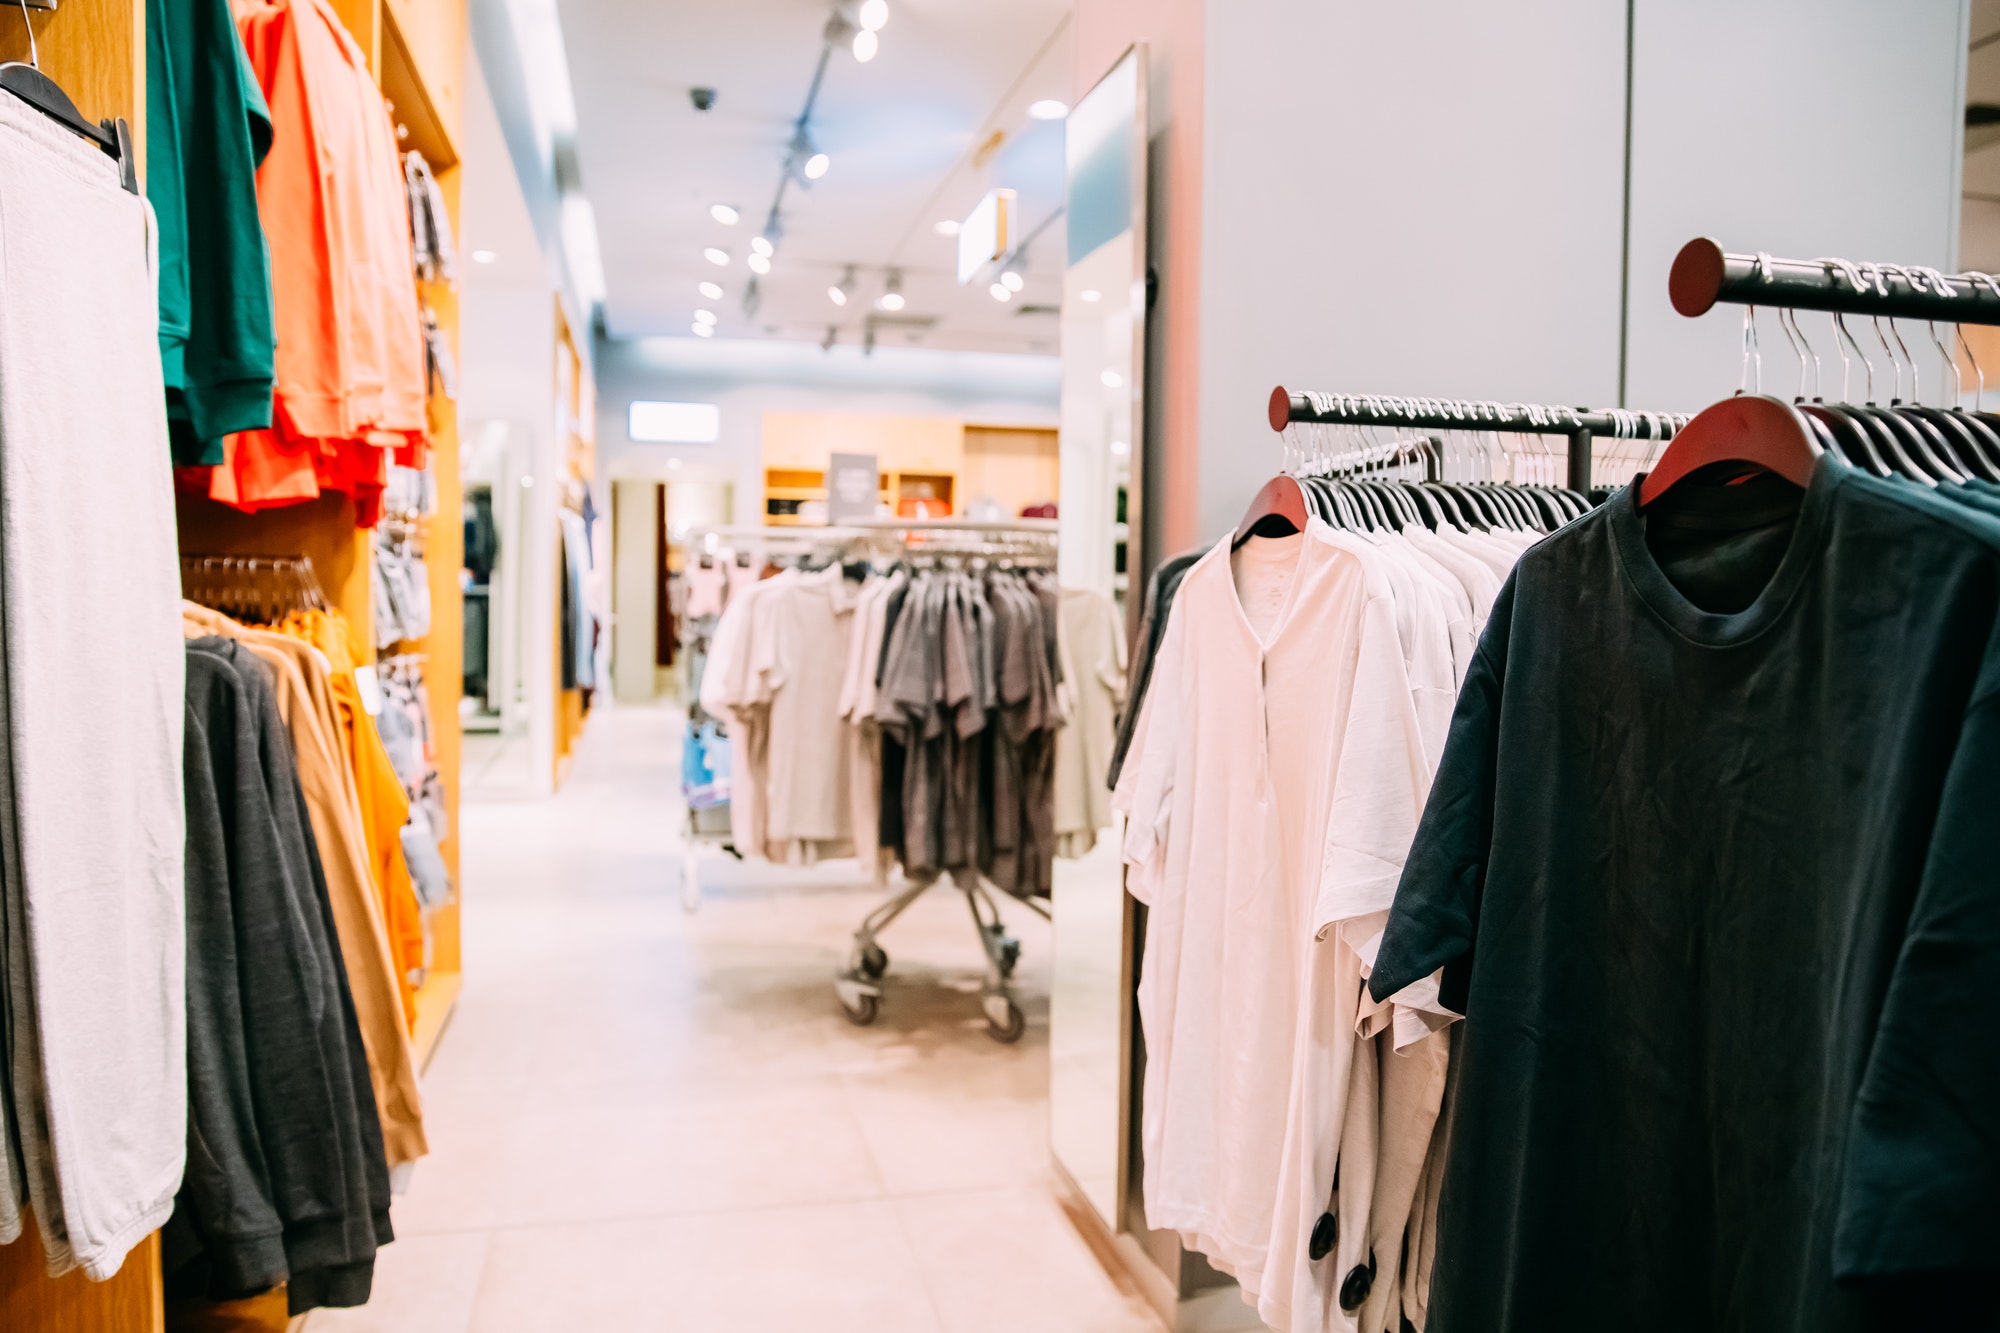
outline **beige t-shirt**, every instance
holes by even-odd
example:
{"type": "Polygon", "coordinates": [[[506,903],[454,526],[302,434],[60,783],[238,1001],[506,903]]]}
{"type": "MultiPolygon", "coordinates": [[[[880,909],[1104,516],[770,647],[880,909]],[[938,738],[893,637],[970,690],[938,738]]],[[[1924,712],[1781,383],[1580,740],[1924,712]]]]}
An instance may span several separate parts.
{"type": "Polygon", "coordinates": [[[839,709],[859,589],[836,567],[800,577],[767,596],[753,625],[750,672],[756,694],[769,699],[768,810],[765,838],[798,860],[852,854],[853,816],[849,793],[852,752],[839,709]]]}

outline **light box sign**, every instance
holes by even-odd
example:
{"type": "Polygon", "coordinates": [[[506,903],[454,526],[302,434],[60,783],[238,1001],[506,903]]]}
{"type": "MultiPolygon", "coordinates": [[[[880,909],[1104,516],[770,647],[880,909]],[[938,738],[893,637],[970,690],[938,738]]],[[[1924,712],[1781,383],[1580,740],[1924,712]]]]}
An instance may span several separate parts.
{"type": "Polygon", "coordinates": [[[628,438],[635,443],[698,444],[715,442],[719,437],[719,408],[716,404],[635,400],[630,403],[628,411],[628,438]]]}
{"type": "Polygon", "coordinates": [[[986,266],[1006,255],[1010,243],[1009,231],[1016,191],[998,188],[989,192],[961,224],[958,233],[958,281],[962,286],[971,283],[986,266]]]}

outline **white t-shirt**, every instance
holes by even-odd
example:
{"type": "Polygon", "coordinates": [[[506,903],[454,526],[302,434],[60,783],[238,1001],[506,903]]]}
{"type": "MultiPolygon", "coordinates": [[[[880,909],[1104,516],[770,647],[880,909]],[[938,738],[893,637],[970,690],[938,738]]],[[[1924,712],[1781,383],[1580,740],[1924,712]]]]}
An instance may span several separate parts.
{"type": "Polygon", "coordinates": [[[1428,779],[1385,560],[1344,550],[1316,518],[1303,536],[1252,544],[1235,563],[1225,541],[1190,569],[1174,603],[1134,748],[1140,757],[1121,780],[1130,889],[1151,907],[1138,999],[1148,1052],[1142,1111],[1145,1203],[1150,1224],[1174,1229],[1242,1283],[1268,1323],[1287,1328],[1294,1303],[1324,1275],[1305,1258],[1305,1235],[1328,1198],[1346,1104],[1362,985],[1359,959],[1343,936],[1351,921],[1386,914],[1428,779]]]}

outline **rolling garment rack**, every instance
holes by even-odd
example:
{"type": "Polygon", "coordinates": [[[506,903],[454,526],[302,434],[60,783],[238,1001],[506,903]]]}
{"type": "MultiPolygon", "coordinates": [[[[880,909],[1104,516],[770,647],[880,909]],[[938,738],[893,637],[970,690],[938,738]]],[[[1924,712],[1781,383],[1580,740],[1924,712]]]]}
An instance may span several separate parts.
{"type": "MultiPolygon", "coordinates": [[[[1059,522],[1052,519],[985,520],[957,517],[926,519],[876,519],[818,528],[716,528],[700,534],[694,539],[706,549],[712,536],[718,558],[726,550],[751,554],[754,559],[782,561],[793,555],[816,565],[865,559],[876,565],[904,563],[920,569],[937,565],[1053,568],[1059,522]]],[[[985,960],[981,1007],[994,1039],[1011,1043],[1025,1031],[1025,1017],[1011,994],[1011,979],[1020,956],[1020,942],[1006,931],[992,887],[973,871],[944,873],[891,886],[891,895],[868,912],[855,931],[845,964],[835,979],[836,994],[849,1020],[864,1026],[877,1018],[889,958],[878,937],[919,898],[947,880],[965,896],[985,960]]],[[[682,867],[683,906],[692,912],[700,903],[699,858],[705,846],[721,846],[728,835],[703,833],[690,813],[682,867]]],[[[1047,903],[1029,896],[1008,895],[1047,920],[1047,903]]]]}
{"type": "MultiPolygon", "coordinates": [[[[855,930],[846,964],[836,978],[836,994],[850,1021],[865,1026],[876,1020],[889,959],[877,938],[921,896],[936,885],[949,880],[965,897],[986,962],[981,1001],[990,1036],[1003,1043],[1015,1042],[1025,1031],[1026,1020],[1011,993],[1011,979],[1020,958],[1020,941],[1006,932],[993,892],[975,869],[964,872],[946,871],[933,878],[909,881],[870,911],[855,930]]],[[[891,539],[912,559],[999,561],[1005,567],[1020,561],[1053,568],[1059,523],[1053,519],[980,520],[967,518],[864,520],[853,527],[876,541],[891,539]]],[[[1029,895],[1008,895],[1047,920],[1051,914],[1048,904],[1029,895]]]]}

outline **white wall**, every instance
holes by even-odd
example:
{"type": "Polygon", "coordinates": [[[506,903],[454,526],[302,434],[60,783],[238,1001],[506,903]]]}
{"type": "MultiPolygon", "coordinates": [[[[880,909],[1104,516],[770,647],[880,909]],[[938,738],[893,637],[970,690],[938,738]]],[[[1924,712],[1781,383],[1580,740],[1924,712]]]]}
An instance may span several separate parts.
{"type": "MultiPolygon", "coordinates": [[[[1735,390],[1741,370],[1742,308],[1722,307],[1695,321],[1676,315],[1666,298],[1667,273],[1678,248],[1696,236],[1710,236],[1732,252],[1924,264],[1954,272],[1962,158],[1966,16],[1960,0],[1638,0],[1635,34],[1631,279],[1627,395],[1631,407],[1693,411],[1735,390]]],[[[1790,397],[1797,383],[1798,361],[1772,318],[1760,323],[1766,389],[1790,397]]],[[[1830,323],[1825,316],[1801,315],[1801,328],[1837,373],[1830,323]]]]}
{"type": "MultiPolygon", "coordinates": [[[[1735,390],[1741,318],[1727,311],[1689,322],[1670,310],[1666,270],[1683,242],[1708,233],[1732,250],[1948,265],[1955,251],[1965,20],[1960,0],[1635,0],[1629,294],[1624,285],[1626,6],[1599,0],[1438,0],[1416,7],[1343,0],[1211,0],[1207,7],[1202,216],[1199,517],[1204,536],[1227,529],[1280,456],[1263,414],[1271,387],[1620,406],[1621,333],[1627,333],[1624,406],[1690,411],[1735,390]]],[[[1765,331],[1767,387],[1775,342],[1787,394],[1797,367],[1774,324],[1765,331]]]]}
{"type": "Polygon", "coordinates": [[[1498,6],[1479,0],[1437,0],[1417,7],[1344,0],[1310,5],[1280,0],[1211,0],[1207,12],[1202,298],[1200,528],[1209,537],[1230,527],[1281,456],[1264,414],[1271,387],[1530,401],[1607,403],[1615,395],[1622,180],[1624,7],[1599,0],[1535,0],[1498,6]]]}
{"type": "Polygon", "coordinates": [[[733,483],[736,497],[735,523],[760,523],[755,508],[762,494],[762,418],[767,411],[936,416],[955,416],[982,424],[1055,427],[1059,400],[1059,361],[1055,358],[882,347],[865,357],[858,348],[836,347],[830,354],[811,344],[697,339],[689,337],[600,342],[597,349],[599,478],[648,478],[673,482],[700,480],[733,483]],[[627,437],[627,408],[634,399],[707,402],[720,407],[720,439],[711,445],[639,445],[627,437]]]}

